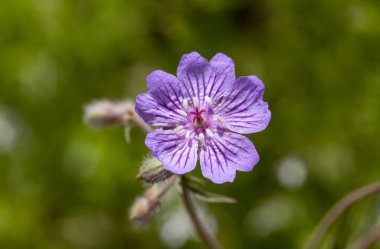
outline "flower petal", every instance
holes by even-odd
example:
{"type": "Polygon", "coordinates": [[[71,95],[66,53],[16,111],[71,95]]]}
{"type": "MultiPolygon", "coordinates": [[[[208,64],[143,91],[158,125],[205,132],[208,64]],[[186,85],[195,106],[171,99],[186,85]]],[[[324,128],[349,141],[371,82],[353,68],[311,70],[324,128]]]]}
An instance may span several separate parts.
{"type": "Polygon", "coordinates": [[[217,101],[226,94],[226,90],[228,90],[235,80],[235,70],[234,61],[223,53],[218,53],[210,60],[210,64],[214,73],[207,86],[206,95],[211,98],[217,101]]]}
{"type": "Polygon", "coordinates": [[[257,132],[264,130],[267,126],[271,118],[271,113],[266,102],[263,101],[263,95],[265,87],[261,80],[255,76],[247,76],[238,78],[230,89],[230,94],[222,103],[215,108],[215,114],[222,120],[224,127],[235,132],[245,134],[257,132]]]}
{"type": "Polygon", "coordinates": [[[149,124],[155,126],[173,127],[186,122],[187,119],[178,113],[177,110],[184,110],[182,104],[183,96],[178,79],[172,75],[160,70],[156,70],[147,77],[148,93],[138,95],[136,101],[136,112],[149,124]]]}
{"type": "Polygon", "coordinates": [[[145,141],[146,145],[150,148],[153,153],[163,165],[165,169],[176,174],[183,174],[193,170],[196,166],[198,158],[198,143],[193,139],[189,139],[185,138],[185,131],[180,132],[182,133],[177,133],[172,130],[157,129],[152,132],[148,134],[145,141]]]}
{"type": "Polygon", "coordinates": [[[184,93],[191,99],[194,97],[198,97],[202,104],[204,100],[204,96],[206,95],[206,88],[209,81],[212,76],[213,78],[213,72],[209,62],[198,53],[197,52],[193,52],[188,54],[183,55],[179,63],[177,70],[177,76],[179,80],[183,83],[184,89],[184,93]]]}
{"type": "Polygon", "coordinates": [[[205,144],[202,145],[200,155],[200,163],[203,176],[218,184],[228,182],[233,182],[236,174],[236,170],[243,171],[251,171],[260,159],[254,146],[250,140],[241,135],[225,131],[217,131],[213,137],[207,137],[205,144]]]}

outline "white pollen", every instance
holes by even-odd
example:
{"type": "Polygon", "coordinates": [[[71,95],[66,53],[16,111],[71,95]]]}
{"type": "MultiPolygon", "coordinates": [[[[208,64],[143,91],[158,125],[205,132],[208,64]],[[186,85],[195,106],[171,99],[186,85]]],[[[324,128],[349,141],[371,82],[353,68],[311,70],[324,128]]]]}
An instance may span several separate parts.
{"type": "Polygon", "coordinates": [[[199,135],[199,140],[201,143],[202,145],[204,143],[205,139],[204,135],[205,134],[201,133],[199,135]]]}
{"type": "Polygon", "coordinates": [[[193,101],[194,107],[199,107],[199,101],[198,97],[193,97],[193,101]]]}
{"type": "Polygon", "coordinates": [[[214,135],[214,134],[210,129],[206,129],[206,133],[211,137],[215,136],[214,135]]]}
{"type": "Polygon", "coordinates": [[[177,112],[178,113],[183,116],[186,117],[187,117],[187,113],[185,111],[181,110],[178,109],[177,112]]]}
{"type": "Polygon", "coordinates": [[[183,99],[182,104],[185,110],[187,110],[188,106],[188,100],[187,99],[183,99]]]}
{"type": "Polygon", "coordinates": [[[210,97],[206,96],[205,95],[205,100],[208,105],[211,105],[212,103],[212,101],[210,97]]]}
{"type": "Polygon", "coordinates": [[[186,135],[187,140],[190,136],[190,131],[188,130],[186,134],[186,135]]]}
{"type": "Polygon", "coordinates": [[[182,131],[184,127],[182,126],[184,125],[180,125],[177,127],[172,131],[177,132],[178,132],[182,131]]]}

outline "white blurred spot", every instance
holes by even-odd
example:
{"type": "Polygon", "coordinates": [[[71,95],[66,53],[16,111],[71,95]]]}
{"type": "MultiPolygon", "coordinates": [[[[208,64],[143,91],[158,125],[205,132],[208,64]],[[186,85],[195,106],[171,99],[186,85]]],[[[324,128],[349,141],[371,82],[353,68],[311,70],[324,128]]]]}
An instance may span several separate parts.
{"type": "Polygon", "coordinates": [[[160,237],[165,244],[171,248],[178,248],[184,245],[186,241],[190,238],[192,231],[191,224],[187,215],[184,211],[180,210],[181,211],[176,212],[165,222],[163,224],[160,230],[160,237]]]}
{"type": "Polygon", "coordinates": [[[363,30],[367,28],[368,24],[368,15],[364,9],[361,6],[353,5],[347,10],[347,15],[350,22],[353,27],[354,28],[358,30],[363,30]]]}
{"type": "Polygon", "coordinates": [[[250,224],[252,229],[255,230],[258,235],[262,236],[266,236],[273,232],[278,230],[286,226],[293,219],[294,213],[293,203],[291,203],[288,199],[275,197],[266,201],[260,206],[251,212],[250,217],[250,224]]]}
{"type": "Polygon", "coordinates": [[[13,149],[17,141],[19,134],[18,126],[5,111],[0,110],[0,153],[10,153],[13,149]]]}
{"type": "Polygon", "coordinates": [[[293,156],[289,156],[282,160],[279,165],[278,168],[277,174],[277,178],[280,184],[284,187],[290,189],[296,189],[302,186],[307,178],[307,169],[304,161],[297,157],[293,156]]]}
{"type": "MultiPolygon", "coordinates": [[[[178,191],[173,187],[164,197],[161,202],[161,206],[159,218],[159,225],[158,229],[162,242],[166,245],[171,248],[180,248],[189,240],[198,238],[198,236],[194,229],[188,214],[185,210],[178,196],[178,191]]],[[[200,218],[207,228],[212,234],[216,234],[218,229],[217,221],[213,215],[207,212],[207,205],[203,203],[200,203],[194,200],[194,204],[198,214],[200,218]]]]}
{"type": "Polygon", "coordinates": [[[39,54],[26,60],[25,60],[21,66],[19,74],[19,78],[21,85],[21,91],[27,96],[37,98],[47,98],[52,96],[56,92],[59,73],[59,69],[56,63],[44,53],[39,54]]]}
{"type": "Polygon", "coordinates": [[[98,147],[94,146],[95,145],[84,141],[76,139],[71,141],[68,145],[64,158],[63,162],[66,170],[76,175],[83,176],[87,176],[92,174],[95,170],[97,166],[100,159],[101,152],[100,152],[98,147]]]}
{"type": "Polygon", "coordinates": [[[310,171],[314,174],[318,175],[324,181],[328,182],[333,183],[345,177],[352,171],[354,164],[352,149],[350,147],[335,145],[325,145],[311,148],[309,154],[310,167],[310,171]]]}

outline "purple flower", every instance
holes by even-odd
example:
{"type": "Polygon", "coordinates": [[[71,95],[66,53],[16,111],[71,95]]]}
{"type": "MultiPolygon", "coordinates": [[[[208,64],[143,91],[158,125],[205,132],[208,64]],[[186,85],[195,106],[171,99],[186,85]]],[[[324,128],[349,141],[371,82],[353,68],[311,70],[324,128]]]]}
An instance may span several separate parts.
{"type": "Polygon", "coordinates": [[[235,72],[234,63],[232,59],[221,53],[216,54],[209,62],[195,51],[183,56],[177,68],[177,77],[160,70],[153,71],[147,78],[148,92],[137,96],[136,111],[149,125],[162,127],[148,134],[145,141],[146,144],[167,170],[177,174],[184,174],[195,169],[199,157],[202,175],[216,183],[233,182],[237,171],[251,171],[259,160],[258,153],[250,140],[238,133],[247,134],[263,131],[267,126],[272,116],[267,103],[263,101],[264,86],[261,80],[255,76],[246,76],[235,79],[235,72]]]}

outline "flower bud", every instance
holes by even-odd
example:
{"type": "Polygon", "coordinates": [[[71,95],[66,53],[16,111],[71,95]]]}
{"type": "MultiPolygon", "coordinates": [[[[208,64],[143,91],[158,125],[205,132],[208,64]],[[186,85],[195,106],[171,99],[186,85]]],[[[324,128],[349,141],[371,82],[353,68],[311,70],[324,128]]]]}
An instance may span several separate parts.
{"type": "Polygon", "coordinates": [[[148,156],[143,162],[141,168],[140,166],[140,171],[137,177],[140,180],[142,180],[148,183],[156,183],[161,182],[167,179],[171,176],[173,175],[173,174],[165,169],[164,168],[162,164],[157,158],[153,156],[148,156]]]}
{"type": "Polygon", "coordinates": [[[142,197],[138,197],[130,209],[130,218],[136,220],[144,220],[148,219],[150,215],[158,205],[158,201],[154,201],[150,200],[144,196],[142,197]]]}
{"type": "Polygon", "coordinates": [[[145,191],[144,195],[137,198],[134,203],[130,209],[130,218],[134,220],[147,221],[152,213],[154,212],[159,205],[161,199],[174,184],[178,182],[178,178],[176,175],[172,175],[164,181],[159,182],[161,183],[156,183],[152,185],[145,191]]]}
{"type": "Polygon", "coordinates": [[[103,127],[116,124],[125,125],[130,123],[132,118],[133,118],[134,106],[131,102],[126,101],[120,102],[113,102],[105,100],[100,100],[102,101],[97,101],[85,106],[85,110],[84,119],[86,123],[95,127],[103,127]]]}

